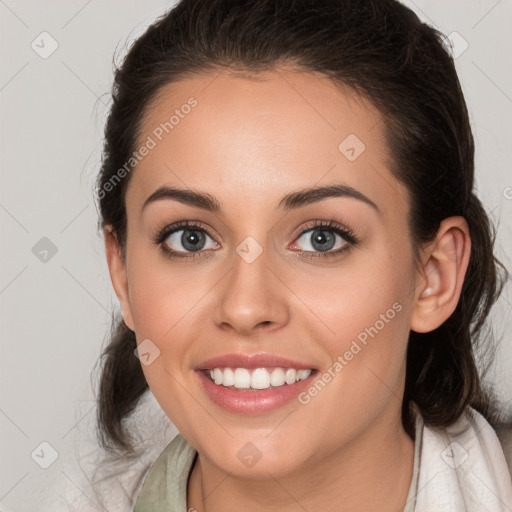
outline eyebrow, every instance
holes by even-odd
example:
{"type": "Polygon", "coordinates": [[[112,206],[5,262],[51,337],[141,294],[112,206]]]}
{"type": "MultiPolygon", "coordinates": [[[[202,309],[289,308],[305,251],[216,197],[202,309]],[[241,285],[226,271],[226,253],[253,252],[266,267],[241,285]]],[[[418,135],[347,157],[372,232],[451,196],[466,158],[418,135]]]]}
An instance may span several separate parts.
{"type": "MultiPolygon", "coordinates": [[[[327,198],[342,197],[349,197],[360,201],[370,206],[379,213],[381,213],[378,207],[373,201],[357,190],[349,186],[338,184],[327,186],[317,187],[299,190],[291,193],[282,198],[278,205],[279,208],[287,211],[318,202],[327,198]]],[[[164,199],[171,199],[193,207],[197,207],[213,213],[221,213],[221,208],[220,203],[210,194],[167,186],[162,186],[150,195],[145,201],[142,207],[141,212],[151,203],[164,199]]]]}

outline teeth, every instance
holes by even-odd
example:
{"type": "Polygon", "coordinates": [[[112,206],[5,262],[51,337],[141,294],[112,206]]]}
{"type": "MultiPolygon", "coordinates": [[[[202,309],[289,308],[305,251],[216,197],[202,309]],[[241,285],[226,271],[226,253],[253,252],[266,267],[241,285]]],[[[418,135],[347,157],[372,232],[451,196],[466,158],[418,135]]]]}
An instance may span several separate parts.
{"type": "Polygon", "coordinates": [[[306,370],[302,369],[297,371],[296,379],[297,381],[306,379],[311,374],[311,370],[306,370]]]}
{"type": "Polygon", "coordinates": [[[296,382],[296,370],[292,369],[288,369],[286,372],[285,376],[285,380],[288,385],[292,384],[296,382]]]}
{"type": "Polygon", "coordinates": [[[270,376],[268,372],[265,368],[258,368],[253,371],[251,378],[251,388],[256,389],[266,389],[270,386],[271,382],[270,376]]]}
{"type": "Polygon", "coordinates": [[[282,368],[278,367],[273,369],[261,368],[252,369],[240,368],[215,368],[207,372],[212,380],[215,384],[238,389],[253,389],[258,390],[267,389],[270,387],[278,387],[286,384],[290,385],[302,380],[308,378],[312,371],[311,369],[305,369],[298,370],[291,368],[282,368]]]}
{"type": "Polygon", "coordinates": [[[217,368],[215,369],[214,370],[214,382],[219,385],[222,384],[223,380],[223,374],[221,369],[217,368]]]}
{"type": "Polygon", "coordinates": [[[232,369],[231,368],[228,368],[224,369],[222,380],[222,384],[225,386],[232,386],[235,384],[234,373],[232,369]]]}
{"type": "Polygon", "coordinates": [[[234,386],[238,389],[243,389],[250,388],[251,384],[251,378],[250,374],[248,370],[244,368],[236,368],[234,372],[234,386]]]}
{"type": "Polygon", "coordinates": [[[270,376],[271,384],[274,387],[276,387],[284,385],[285,381],[285,375],[283,369],[279,368],[275,368],[272,372],[270,376]]]}

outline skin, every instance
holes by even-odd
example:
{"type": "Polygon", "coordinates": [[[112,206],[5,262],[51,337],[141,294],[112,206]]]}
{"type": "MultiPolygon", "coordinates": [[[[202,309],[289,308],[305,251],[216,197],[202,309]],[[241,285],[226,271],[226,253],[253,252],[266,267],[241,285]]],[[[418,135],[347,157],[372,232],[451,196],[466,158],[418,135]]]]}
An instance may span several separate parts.
{"type": "MultiPolygon", "coordinates": [[[[199,454],[188,483],[187,505],[199,511],[330,510],[362,511],[366,510],[399,511],[404,507],[412,476],[414,443],[401,426],[401,407],[405,375],[405,355],[409,331],[428,332],[448,318],[457,305],[470,254],[469,226],[461,216],[443,220],[436,239],[421,250],[421,261],[415,264],[407,220],[411,208],[407,189],[389,172],[391,157],[385,144],[381,115],[369,102],[349,90],[341,90],[318,74],[282,67],[254,78],[212,72],[167,85],[144,116],[139,141],[143,141],[192,95],[199,104],[139,163],[131,176],[125,199],[128,219],[126,261],[122,260],[115,235],[105,227],[106,252],[111,278],[127,324],[136,334],[138,344],[148,338],[160,349],[160,356],[143,369],[151,390],[164,411],[199,454]],[[207,358],[228,353],[273,353],[306,363],[324,372],[349,349],[353,340],[398,301],[402,309],[306,406],[295,400],[274,411],[251,417],[226,412],[207,398],[194,373],[194,368],[207,358]],[[152,232],[185,219],[201,222],[212,238],[200,257],[168,259],[153,241],[152,232]],[[331,219],[351,229],[360,239],[359,244],[335,256],[314,259],[306,222],[331,219]],[[330,198],[283,213],[277,206],[282,197],[294,190],[337,183],[353,187],[379,206],[380,213],[362,201],[348,197],[330,198]],[[141,213],[143,202],[162,184],[209,193],[220,203],[223,212],[214,214],[167,198],[152,203],[141,213]],[[337,147],[350,134],[356,134],[367,148],[354,162],[349,161],[337,147]],[[264,250],[254,262],[248,264],[235,250],[250,235],[264,250]],[[254,467],[245,467],[236,454],[249,441],[263,454],[254,467]]],[[[178,240],[170,247],[185,252],[178,240]]],[[[339,237],[335,250],[346,242],[339,237]]]]}

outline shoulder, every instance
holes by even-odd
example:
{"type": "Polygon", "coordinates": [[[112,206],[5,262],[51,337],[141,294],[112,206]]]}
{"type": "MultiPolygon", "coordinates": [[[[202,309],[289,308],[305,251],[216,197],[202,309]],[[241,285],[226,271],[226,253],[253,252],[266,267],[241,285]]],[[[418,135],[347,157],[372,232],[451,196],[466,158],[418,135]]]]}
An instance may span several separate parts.
{"type": "Polygon", "coordinates": [[[452,441],[460,441],[465,446],[467,450],[472,450],[477,453],[495,463],[499,460],[505,461],[510,473],[512,465],[512,425],[502,424],[497,427],[492,426],[484,416],[470,406],[455,424],[447,428],[446,432],[452,441]]]}
{"type": "Polygon", "coordinates": [[[143,484],[135,505],[134,512],[147,512],[166,509],[179,511],[186,510],[186,499],[187,481],[197,455],[197,452],[179,432],[174,439],[167,445],[150,469],[143,484]]]}
{"type": "Polygon", "coordinates": [[[469,429],[475,432],[475,438],[479,440],[480,444],[488,449],[488,454],[491,456],[503,457],[510,473],[512,476],[512,424],[508,422],[503,422],[496,425],[491,425],[488,421],[482,414],[471,408],[469,408],[464,421],[461,418],[460,423],[468,425],[469,429]]]}
{"type": "Polygon", "coordinates": [[[179,432],[170,443],[165,448],[159,456],[151,468],[147,476],[147,480],[151,477],[154,478],[156,473],[162,473],[169,470],[171,468],[180,471],[192,462],[197,452],[179,432]]]}
{"type": "Polygon", "coordinates": [[[441,428],[427,425],[421,425],[421,458],[416,497],[417,512],[455,510],[466,510],[470,512],[479,512],[483,510],[503,510],[503,503],[512,509],[512,481],[510,473],[510,449],[512,438],[509,427],[500,429],[498,434],[485,417],[472,408],[468,408],[462,416],[451,426],[441,428]]]}
{"type": "Polygon", "coordinates": [[[496,434],[503,450],[504,455],[510,472],[512,475],[512,424],[501,424],[495,427],[496,434]]]}

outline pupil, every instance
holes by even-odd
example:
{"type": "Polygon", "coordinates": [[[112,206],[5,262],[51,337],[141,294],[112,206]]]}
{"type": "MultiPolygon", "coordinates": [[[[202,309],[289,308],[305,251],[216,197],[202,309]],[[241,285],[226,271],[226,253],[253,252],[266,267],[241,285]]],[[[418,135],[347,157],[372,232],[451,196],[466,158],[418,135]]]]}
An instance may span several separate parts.
{"type": "Polygon", "coordinates": [[[205,240],[204,234],[198,231],[189,230],[185,230],[182,235],[181,240],[182,245],[185,249],[193,251],[201,250],[203,248],[205,240]]]}
{"type": "Polygon", "coordinates": [[[315,249],[323,252],[331,249],[334,245],[335,239],[334,234],[330,232],[325,230],[315,230],[312,234],[311,241],[312,239],[312,244],[315,249]]]}

